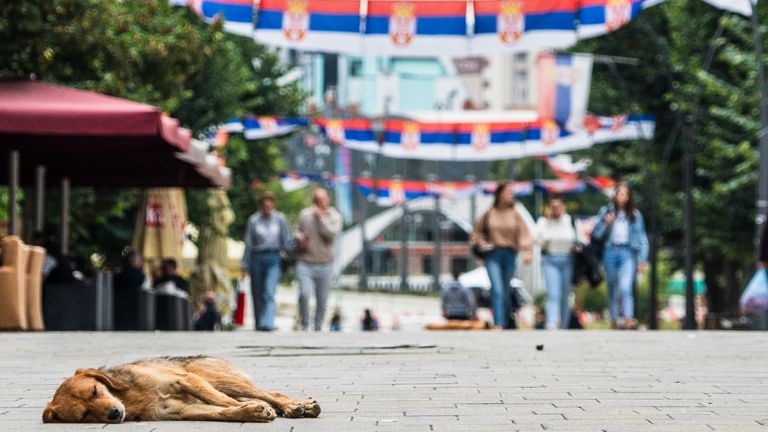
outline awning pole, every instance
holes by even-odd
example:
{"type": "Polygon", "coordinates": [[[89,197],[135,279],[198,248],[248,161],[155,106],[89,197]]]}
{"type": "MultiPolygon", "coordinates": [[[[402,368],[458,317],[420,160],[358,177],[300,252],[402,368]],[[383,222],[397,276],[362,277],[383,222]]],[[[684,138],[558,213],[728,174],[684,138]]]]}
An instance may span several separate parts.
{"type": "Polygon", "coordinates": [[[34,228],[36,233],[42,232],[44,227],[44,204],[45,184],[46,168],[41,165],[36,166],[35,189],[35,221],[34,228]]]}
{"type": "Polygon", "coordinates": [[[15,150],[10,152],[9,169],[9,191],[8,214],[8,235],[16,235],[18,231],[18,226],[17,203],[19,184],[19,174],[20,156],[19,151],[15,150]]]}
{"type": "Polygon", "coordinates": [[[65,177],[61,182],[61,200],[62,198],[61,207],[61,236],[60,240],[61,244],[61,252],[63,256],[69,253],[69,217],[70,195],[70,179],[65,177]]]}

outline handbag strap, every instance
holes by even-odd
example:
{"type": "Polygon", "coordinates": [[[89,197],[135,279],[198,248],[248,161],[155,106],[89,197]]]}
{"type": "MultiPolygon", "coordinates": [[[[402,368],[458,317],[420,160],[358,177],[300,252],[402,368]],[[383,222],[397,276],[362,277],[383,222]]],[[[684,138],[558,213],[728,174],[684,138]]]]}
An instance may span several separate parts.
{"type": "Polygon", "coordinates": [[[489,217],[490,217],[490,213],[492,209],[490,209],[484,214],[481,224],[482,222],[482,232],[484,241],[489,242],[490,238],[488,223],[489,217]]]}

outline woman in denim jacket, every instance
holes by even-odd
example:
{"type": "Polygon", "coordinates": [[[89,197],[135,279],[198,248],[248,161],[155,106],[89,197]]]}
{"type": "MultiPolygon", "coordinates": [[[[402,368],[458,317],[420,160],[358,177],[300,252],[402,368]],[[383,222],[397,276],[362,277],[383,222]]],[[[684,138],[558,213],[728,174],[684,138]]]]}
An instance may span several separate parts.
{"type": "Polygon", "coordinates": [[[642,215],[640,211],[635,208],[632,197],[632,189],[625,183],[620,183],[616,186],[613,203],[600,209],[597,222],[592,235],[593,240],[604,244],[603,262],[607,278],[609,310],[613,328],[617,328],[619,320],[619,305],[621,305],[621,316],[624,328],[635,328],[634,309],[633,284],[636,273],[642,274],[646,269],[649,250],[648,242],[642,215]]]}

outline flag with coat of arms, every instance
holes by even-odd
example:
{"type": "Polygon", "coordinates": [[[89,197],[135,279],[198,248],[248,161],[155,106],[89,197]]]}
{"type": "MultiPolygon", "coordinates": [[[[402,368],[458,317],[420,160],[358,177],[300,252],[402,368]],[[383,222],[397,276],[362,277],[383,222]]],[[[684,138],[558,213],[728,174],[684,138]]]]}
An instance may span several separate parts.
{"type": "Polygon", "coordinates": [[[590,91],[593,60],[591,55],[561,54],[548,53],[538,56],[538,105],[537,110],[539,119],[553,121],[559,125],[563,125],[569,131],[577,131],[583,129],[586,117],[590,91]]]}

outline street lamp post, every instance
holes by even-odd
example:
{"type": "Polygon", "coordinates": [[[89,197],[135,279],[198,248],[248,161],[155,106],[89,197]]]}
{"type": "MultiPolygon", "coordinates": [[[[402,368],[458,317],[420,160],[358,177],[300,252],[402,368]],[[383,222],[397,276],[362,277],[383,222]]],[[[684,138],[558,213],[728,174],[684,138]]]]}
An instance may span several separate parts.
{"type": "Polygon", "coordinates": [[[760,113],[760,131],[758,135],[759,141],[759,158],[758,195],[756,205],[757,214],[755,219],[756,227],[756,250],[759,251],[759,245],[762,229],[765,229],[768,207],[768,91],[766,88],[766,75],[764,63],[761,37],[759,27],[760,25],[756,9],[756,5],[750,0],[751,11],[752,11],[751,21],[752,25],[758,76],[758,84],[760,99],[759,105],[760,113]]]}
{"type": "Polygon", "coordinates": [[[441,234],[440,219],[441,215],[440,200],[440,195],[436,188],[437,175],[433,174],[428,174],[427,178],[429,185],[429,189],[434,198],[434,220],[433,233],[434,241],[433,264],[433,290],[438,292],[441,288],[440,284],[441,260],[441,234]]]}
{"type": "MultiPolygon", "coordinates": [[[[367,231],[366,230],[367,211],[369,196],[367,195],[363,195],[361,210],[361,215],[360,226],[361,232],[362,250],[360,260],[359,278],[358,285],[360,290],[364,291],[368,289],[367,264],[368,248],[368,244],[366,236],[367,231]]],[[[364,171],[360,174],[362,178],[370,178],[370,174],[368,171],[364,171]]]]}
{"type": "MultiPolygon", "coordinates": [[[[408,233],[408,226],[410,219],[410,215],[408,214],[407,201],[404,195],[400,204],[402,212],[401,218],[400,247],[400,290],[404,292],[409,291],[408,280],[408,243],[407,239],[408,233]]],[[[391,179],[399,181],[402,181],[402,176],[396,175],[391,179]]]]}

